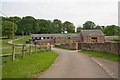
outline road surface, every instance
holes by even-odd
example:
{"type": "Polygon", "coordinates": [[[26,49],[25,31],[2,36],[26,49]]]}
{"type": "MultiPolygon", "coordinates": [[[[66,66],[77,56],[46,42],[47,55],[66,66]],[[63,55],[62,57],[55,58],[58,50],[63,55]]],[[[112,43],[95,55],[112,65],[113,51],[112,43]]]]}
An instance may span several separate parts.
{"type": "Polygon", "coordinates": [[[53,48],[52,49],[59,54],[58,58],[56,59],[54,63],[49,69],[44,72],[40,74],[39,78],[111,78],[105,71],[88,56],[84,54],[82,54],[78,52],[61,49],[53,48]]]}

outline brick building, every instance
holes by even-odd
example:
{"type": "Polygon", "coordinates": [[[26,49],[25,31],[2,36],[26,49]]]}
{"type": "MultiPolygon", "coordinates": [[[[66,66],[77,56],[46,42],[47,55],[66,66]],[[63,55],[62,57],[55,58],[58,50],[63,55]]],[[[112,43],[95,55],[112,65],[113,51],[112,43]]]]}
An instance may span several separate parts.
{"type": "Polygon", "coordinates": [[[78,34],[31,34],[33,42],[36,44],[46,44],[44,45],[50,44],[54,44],[52,45],[56,44],[69,43],[79,42],[78,41],[79,37],[78,34]]]}
{"type": "Polygon", "coordinates": [[[92,42],[97,43],[104,43],[105,41],[105,37],[102,31],[100,30],[81,30],[80,35],[80,40],[79,38],[80,42],[89,43],[94,43],[92,42]]]}
{"type": "Polygon", "coordinates": [[[95,42],[93,43],[104,43],[105,41],[105,37],[102,31],[100,30],[81,30],[80,34],[31,34],[33,42],[35,43],[33,44],[44,44],[42,45],[46,44],[44,45],[50,44],[55,45],[53,44],[58,44],[71,43],[80,42],[91,43],[95,42]]]}

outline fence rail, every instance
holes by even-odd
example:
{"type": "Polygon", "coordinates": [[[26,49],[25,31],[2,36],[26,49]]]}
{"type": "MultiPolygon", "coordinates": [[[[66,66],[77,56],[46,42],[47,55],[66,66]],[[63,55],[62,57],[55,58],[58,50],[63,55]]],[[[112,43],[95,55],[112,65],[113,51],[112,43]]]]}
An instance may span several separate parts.
{"type": "Polygon", "coordinates": [[[22,54],[23,59],[24,58],[26,53],[28,52],[30,56],[32,52],[36,52],[35,53],[42,51],[46,51],[51,50],[51,45],[41,45],[27,44],[17,44],[19,45],[15,44],[16,45],[13,44],[11,49],[12,51],[12,53],[10,54],[4,54],[0,55],[0,57],[3,57],[12,56],[12,60],[14,61],[15,60],[15,56],[18,54],[22,54]],[[18,47],[22,49],[22,50],[16,53],[15,50],[16,47],[18,47]],[[28,50],[25,49],[28,48],[28,50]]]}

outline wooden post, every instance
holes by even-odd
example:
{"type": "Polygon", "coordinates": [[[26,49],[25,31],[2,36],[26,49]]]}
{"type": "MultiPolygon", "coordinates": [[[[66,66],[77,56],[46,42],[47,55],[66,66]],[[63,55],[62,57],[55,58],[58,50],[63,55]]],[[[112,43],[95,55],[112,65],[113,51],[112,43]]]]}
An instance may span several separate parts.
{"type": "Polygon", "coordinates": [[[39,53],[41,50],[41,45],[39,45],[39,53]]]}
{"type": "Polygon", "coordinates": [[[12,50],[12,61],[16,60],[15,59],[15,45],[13,43],[12,50]]]}
{"type": "Polygon", "coordinates": [[[23,45],[22,53],[24,54],[22,56],[24,59],[25,55],[25,45],[23,45]]]}
{"type": "Polygon", "coordinates": [[[35,53],[37,53],[37,46],[35,44],[35,53]]]}
{"type": "Polygon", "coordinates": [[[32,46],[29,46],[29,55],[31,55],[31,52],[32,46]]]}

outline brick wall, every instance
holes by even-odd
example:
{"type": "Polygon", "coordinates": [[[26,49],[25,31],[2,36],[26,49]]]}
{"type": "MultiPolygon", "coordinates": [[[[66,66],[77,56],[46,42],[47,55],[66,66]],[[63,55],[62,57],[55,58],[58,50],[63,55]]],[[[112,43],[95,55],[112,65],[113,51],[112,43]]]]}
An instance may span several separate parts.
{"type": "Polygon", "coordinates": [[[105,43],[80,43],[79,46],[81,46],[81,49],[86,50],[91,50],[102,51],[107,52],[113,54],[111,53],[116,54],[120,54],[120,43],[113,43],[107,42],[105,43]]]}
{"type": "MultiPolygon", "coordinates": [[[[113,43],[108,42],[104,43],[78,43],[78,49],[87,50],[91,50],[102,51],[112,54],[118,54],[116,55],[120,54],[120,43],[113,43]]],[[[59,47],[63,48],[72,49],[76,49],[76,43],[67,43],[65,44],[60,44],[59,47]]]]}
{"type": "Polygon", "coordinates": [[[64,43],[66,44],[55,45],[61,48],[72,49],[76,49],[76,43],[64,43]]]}

